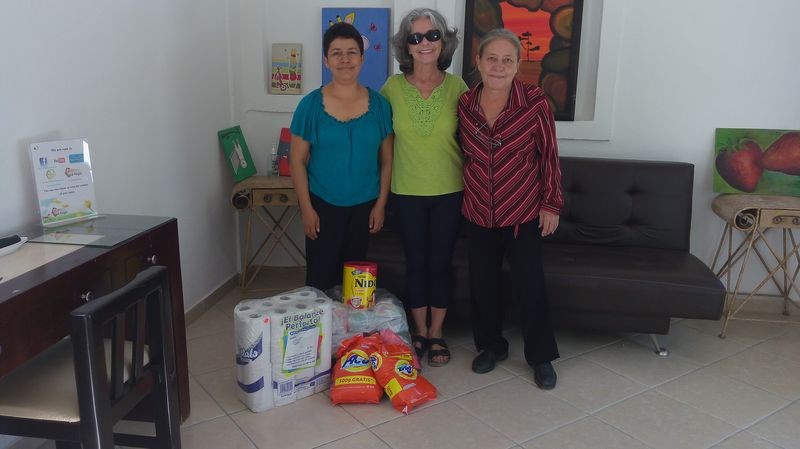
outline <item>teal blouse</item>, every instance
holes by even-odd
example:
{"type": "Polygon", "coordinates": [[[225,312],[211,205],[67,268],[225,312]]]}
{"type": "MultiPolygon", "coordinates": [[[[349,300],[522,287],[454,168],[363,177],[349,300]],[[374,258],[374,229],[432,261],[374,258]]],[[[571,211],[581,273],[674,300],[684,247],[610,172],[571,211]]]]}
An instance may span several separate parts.
{"type": "Polygon", "coordinates": [[[307,167],[310,192],[331,204],[338,206],[352,206],[376,199],[380,189],[380,171],[379,156],[381,143],[388,135],[393,133],[391,107],[384,97],[374,90],[369,89],[369,107],[367,112],[359,117],[343,122],[330,115],[324,110],[321,89],[316,89],[305,96],[300,102],[293,116],[290,128],[291,133],[302,138],[310,143],[310,157],[307,167]]]}

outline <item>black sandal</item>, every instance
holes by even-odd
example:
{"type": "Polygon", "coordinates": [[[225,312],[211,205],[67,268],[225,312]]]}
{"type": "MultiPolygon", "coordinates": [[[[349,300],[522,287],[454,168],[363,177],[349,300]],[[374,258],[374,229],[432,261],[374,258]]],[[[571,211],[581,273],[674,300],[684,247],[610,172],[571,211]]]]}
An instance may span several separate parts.
{"type": "Polygon", "coordinates": [[[412,342],[412,346],[418,358],[421,360],[429,346],[429,340],[421,335],[412,335],[411,338],[412,342]],[[419,342],[421,346],[417,347],[415,344],[419,342]]]}
{"type": "Polygon", "coordinates": [[[428,349],[428,364],[433,367],[439,367],[445,365],[449,363],[451,354],[448,346],[446,342],[441,338],[429,338],[428,341],[428,348],[430,348],[434,345],[442,346],[442,349],[428,349]],[[447,357],[447,360],[443,362],[438,362],[434,360],[437,357],[447,357]]]}

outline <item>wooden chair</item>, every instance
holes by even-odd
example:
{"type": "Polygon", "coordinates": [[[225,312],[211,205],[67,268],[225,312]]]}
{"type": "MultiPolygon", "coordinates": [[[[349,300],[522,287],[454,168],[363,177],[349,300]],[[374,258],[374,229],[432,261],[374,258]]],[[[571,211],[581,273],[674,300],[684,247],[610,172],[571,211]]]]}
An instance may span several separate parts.
{"type": "Polygon", "coordinates": [[[127,446],[177,449],[181,448],[168,276],[166,267],[154,266],[143,271],[126,286],[75,309],[70,315],[71,334],[27,363],[0,379],[0,434],[5,434],[56,440],[56,448],[113,448],[115,444],[127,446]],[[113,426],[150,394],[152,399],[156,436],[114,433],[113,426]]]}

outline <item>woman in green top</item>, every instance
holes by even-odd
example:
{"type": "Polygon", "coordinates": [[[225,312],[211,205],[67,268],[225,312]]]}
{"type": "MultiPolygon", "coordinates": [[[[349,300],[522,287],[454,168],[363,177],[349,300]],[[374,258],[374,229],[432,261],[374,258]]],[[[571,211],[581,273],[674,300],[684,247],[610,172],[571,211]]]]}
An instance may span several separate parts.
{"type": "Polygon", "coordinates": [[[444,72],[450,66],[458,41],[456,30],[449,27],[441,14],[427,7],[411,10],[401,21],[398,32],[393,36],[392,45],[402,73],[389,78],[380,91],[391,104],[395,137],[391,190],[391,204],[402,236],[406,262],[406,296],[403,300],[411,312],[416,329],[412,338],[417,354],[421,357],[428,349],[428,363],[432,366],[442,366],[450,360],[450,352],[442,336],[442,328],[451,294],[451,263],[453,250],[461,220],[460,211],[463,193],[462,157],[456,137],[458,99],[468,88],[461,78],[444,72]]]}

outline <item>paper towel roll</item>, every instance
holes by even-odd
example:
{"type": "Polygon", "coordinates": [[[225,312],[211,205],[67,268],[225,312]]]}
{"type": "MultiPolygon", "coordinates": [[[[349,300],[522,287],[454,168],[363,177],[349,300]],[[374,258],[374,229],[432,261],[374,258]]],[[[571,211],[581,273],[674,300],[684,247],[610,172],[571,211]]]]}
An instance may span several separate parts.
{"type": "MultiPolygon", "coordinates": [[[[278,355],[284,371],[294,371],[315,366],[317,359],[317,352],[321,330],[321,313],[314,308],[304,304],[295,304],[282,315],[280,321],[280,326],[277,330],[273,327],[272,337],[277,337],[278,341],[272,340],[272,346],[280,350],[278,355]]],[[[276,354],[272,354],[272,362],[276,362],[276,354]]]]}
{"type": "Polygon", "coordinates": [[[301,399],[310,396],[315,393],[315,385],[316,381],[315,374],[315,368],[311,367],[312,368],[299,369],[294,372],[294,384],[296,399],[301,399]]]}
{"type": "Polygon", "coordinates": [[[317,293],[311,288],[301,288],[294,292],[293,295],[295,298],[312,300],[317,297],[317,293]]]}
{"type": "Polygon", "coordinates": [[[276,306],[267,312],[271,320],[270,356],[270,361],[274,368],[281,368],[282,366],[283,351],[282,347],[283,343],[283,335],[284,321],[289,311],[288,307],[276,306]]]}
{"type": "Polygon", "coordinates": [[[332,345],[333,319],[332,300],[326,298],[318,298],[313,301],[315,307],[321,310],[322,315],[322,328],[319,352],[319,361],[315,370],[315,380],[314,391],[319,392],[327,390],[330,385],[330,378],[332,362],[332,345]]]}
{"type": "Polygon", "coordinates": [[[289,315],[289,310],[281,305],[276,305],[273,309],[268,312],[271,319],[270,358],[272,370],[272,388],[274,404],[276,406],[286,405],[295,401],[296,397],[294,382],[294,375],[290,372],[284,372],[283,367],[284,343],[284,328],[286,324],[286,319],[289,315]]]}
{"type": "Polygon", "coordinates": [[[331,300],[316,288],[304,287],[264,299],[257,307],[267,313],[271,319],[270,350],[270,362],[272,366],[272,384],[273,398],[275,406],[284,405],[328,388],[331,352],[330,346],[332,322],[331,300]]]}
{"type": "Polygon", "coordinates": [[[286,308],[290,308],[293,303],[293,299],[288,292],[280,295],[270,298],[275,307],[286,308]]]}
{"type": "Polygon", "coordinates": [[[320,316],[314,307],[304,303],[295,295],[282,295],[277,303],[287,304],[286,308],[281,307],[273,309],[279,319],[275,322],[281,325],[277,330],[273,327],[271,347],[271,360],[273,364],[273,378],[275,389],[275,397],[276,405],[281,405],[311,395],[314,391],[312,382],[315,372],[315,366],[318,359],[317,353],[320,336],[320,316]]]}
{"type": "Polygon", "coordinates": [[[236,345],[236,363],[237,391],[239,399],[251,410],[255,412],[263,411],[273,408],[272,377],[268,348],[271,334],[270,318],[264,313],[248,305],[240,305],[235,308],[234,319],[234,329],[236,345]]]}
{"type": "Polygon", "coordinates": [[[327,390],[330,384],[332,325],[332,303],[330,299],[319,291],[315,292],[299,292],[294,296],[295,308],[299,313],[306,312],[312,312],[313,316],[318,316],[320,319],[318,323],[319,331],[313,374],[309,379],[305,370],[300,370],[296,373],[295,384],[298,399],[311,394],[327,390]],[[308,296],[302,293],[309,293],[308,296]]]}
{"type": "Polygon", "coordinates": [[[272,391],[273,395],[274,406],[282,406],[290,404],[296,401],[297,398],[294,386],[294,378],[292,375],[284,376],[279,368],[273,366],[272,369],[273,387],[272,391]]]}
{"type": "MultiPolygon", "coordinates": [[[[305,366],[302,368],[298,368],[293,372],[295,380],[295,392],[298,400],[309,396],[315,392],[315,369],[319,359],[318,355],[319,353],[320,342],[323,337],[321,325],[312,324],[315,319],[314,318],[319,312],[311,301],[312,296],[307,292],[299,292],[293,295],[293,304],[291,313],[301,321],[306,320],[306,317],[313,317],[307,322],[310,323],[298,331],[301,332],[309,332],[317,336],[316,338],[312,335],[307,338],[298,338],[299,344],[303,346],[297,348],[299,354],[301,354],[301,360],[294,362],[297,366],[305,366]],[[316,327],[317,331],[315,333],[312,327],[316,327]]],[[[289,338],[296,337],[297,333],[289,338]]]]}

